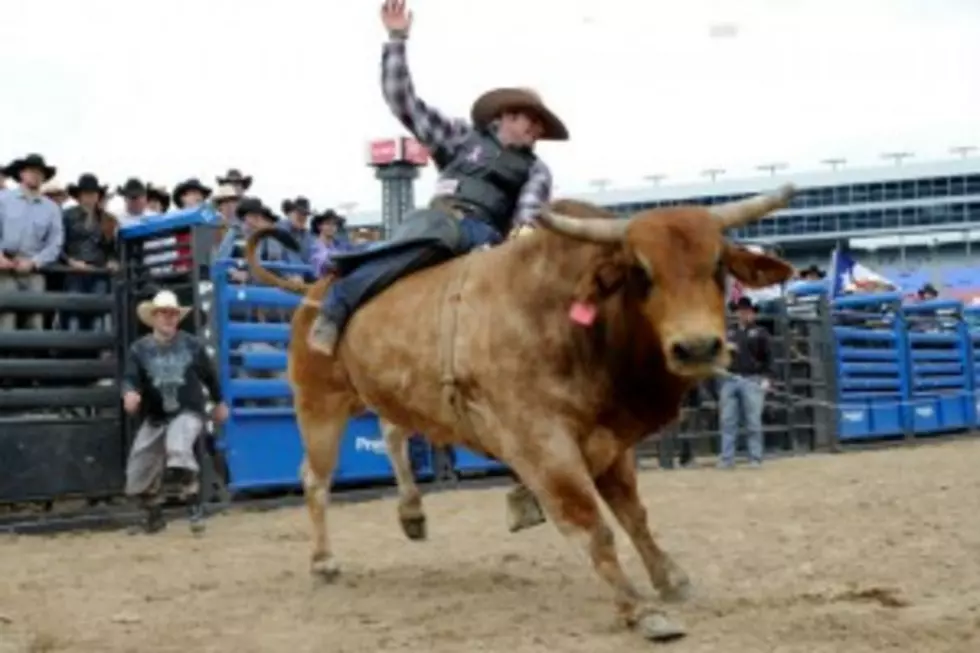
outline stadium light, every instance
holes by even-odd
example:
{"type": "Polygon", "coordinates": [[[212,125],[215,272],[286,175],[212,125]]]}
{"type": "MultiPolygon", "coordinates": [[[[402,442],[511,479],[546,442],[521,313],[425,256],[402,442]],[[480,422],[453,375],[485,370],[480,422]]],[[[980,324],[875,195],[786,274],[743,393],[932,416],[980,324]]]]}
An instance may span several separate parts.
{"type": "Polygon", "coordinates": [[[604,179],[595,179],[589,181],[589,185],[597,189],[598,192],[604,192],[611,184],[610,180],[602,178],[604,179]]]}
{"type": "Polygon", "coordinates": [[[711,168],[702,171],[701,173],[702,175],[710,178],[712,182],[715,182],[717,178],[725,173],[726,171],[725,169],[717,168],[711,168]]]}
{"type": "Polygon", "coordinates": [[[830,166],[833,171],[836,171],[839,167],[843,167],[847,163],[847,159],[839,157],[834,158],[830,158],[824,159],[820,163],[830,166]]]}
{"type": "Polygon", "coordinates": [[[897,152],[892,152],[884,153],[880,156],[884,159],[888,159],[893,160],[896,166],[901,166],[904,159],[914,157],[914,153],[905,151],[899,151],[897,152]]]}
{"type": "Polygon", "coordinates": [[[664,174],[659,174],[644,175],[643,179],[649,182],[655,186],[659,186],[662,180],[668,177],[664,174]]]}
{"type": "Polygon", "coordinates": [[[769,171],[770,176],[775,176],[776,172],[786,169],[789,166],[783,162],[774,162],[772,163],[764,164],[756,166],[756,169],[762,171],[769,171]]]}
{"type": "Polygon", "coordinates": [[[965,145],[950,147],[950,153],[954,154],[958,154],[962,158],[968,158],[970,154],[978,149],[976,146],[965,145]]]}

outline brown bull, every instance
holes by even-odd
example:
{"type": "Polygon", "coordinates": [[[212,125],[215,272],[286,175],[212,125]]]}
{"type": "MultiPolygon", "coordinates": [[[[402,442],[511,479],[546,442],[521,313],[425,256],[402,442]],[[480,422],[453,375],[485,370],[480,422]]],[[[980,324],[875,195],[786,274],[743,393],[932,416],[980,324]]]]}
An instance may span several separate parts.
{"type": "Polygon", "coordinates": [[[274,232],[261,232],[248,239],[248,259],[254,275],[264,282],[307,294],[293,318],[289,362],[296,414],[306,453],[301,472],[314,535],[312,570],[329,578],[339,571],[328,542],[326,519],[329,483],[337,460],[339,442],[349,417],[369,406],[388,422],[383,431],[400,489],[399,515],[410,537],[424,520],[420,495],[409,468],[405,438],[410,431],[421,432],[436,445],[460,444],[503,461],[515,472],[563,533],[580,541],[599,575],[614,591],[619,617],[651,639],[668,639],[683,633],[641,597],[620,566],[611,531],[600,510],[601,496],[635,545],[653,585],[665,599],[685,595],[688,575],[656,544],[637,490],[633,448],[638,441],[676,418],[682,398],[697,382],[728,363],[724,323],[725,277],[729,273],[750,288],[786,281],[793,271],[786,262],[731,244],[723,236],[727,228],[752,222],[788,202],[792,189],[708,209],[690,206],[647,211],[623,221],[597,206],[566,200],[554,203],[540,219],[547,228],[489,250],[474,253],[405,278],[359,309],[349,324],[333,359],[309,350],[306,337],[331,278],[325,278],[309,287],[280,279],[259,267],[254,255],[258,241],[274,232]]]}

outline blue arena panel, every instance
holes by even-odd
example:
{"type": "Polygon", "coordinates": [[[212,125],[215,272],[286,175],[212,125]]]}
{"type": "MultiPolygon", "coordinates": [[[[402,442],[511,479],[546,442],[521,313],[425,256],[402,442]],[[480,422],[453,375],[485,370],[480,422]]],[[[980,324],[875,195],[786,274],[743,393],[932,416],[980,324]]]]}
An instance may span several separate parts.
{"type": "Polygon", "coordinates": [[[222,336],[232,343],[260,342],[274,344],[288,344],[291,338],[290,323],[260,323],[238,322],[226,322],[218,326],[222,331],[222,336]]]}
{"type": "Polygon", "coordinates": [[[281,289],[262,286],[240,286],[236,287],[229,287],[227,292],[223,293],[223,297],[229,306],[235,308],[245,307],[256,308],[276,308],[293,309],[300,304],[302,298],[298,295],[281,289]]]}

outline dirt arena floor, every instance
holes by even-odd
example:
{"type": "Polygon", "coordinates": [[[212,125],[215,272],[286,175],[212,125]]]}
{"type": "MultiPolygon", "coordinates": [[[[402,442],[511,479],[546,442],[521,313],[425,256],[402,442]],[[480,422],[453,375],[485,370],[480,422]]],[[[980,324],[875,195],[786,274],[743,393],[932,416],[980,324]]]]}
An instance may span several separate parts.
{"type": "MultiPolygon", "coordinates": [[[[654,645],[616,627],[608,594],[582,557],[549,526],[513,536],[505,532],[502,488],[428,495],[429,542],[415,543],[402,539],[391,500],[335,506],[331,525],[344,576],[334,586],[318,585],[307,575],[307,520],[303,508],[217,516],[204,539],[194,539],[181,520],[153,539],[117,533],[0,538],[0,652],[351,653],[376,651],[618,653],[659,649],[677,652],[863,653],[867,651],[980,652],[980,442],[956,442],[918,448],[775,461],[758,470],[717,471],[709,468],[643,474],[641,489],[664,544],[693,577],[697,592],[689,602],[668,608],[691,632],[685,640],[654,645]]],[[[650,589],[634,552],[620,533],[620,551],[629,570],[644,588],[650,589]]]]}

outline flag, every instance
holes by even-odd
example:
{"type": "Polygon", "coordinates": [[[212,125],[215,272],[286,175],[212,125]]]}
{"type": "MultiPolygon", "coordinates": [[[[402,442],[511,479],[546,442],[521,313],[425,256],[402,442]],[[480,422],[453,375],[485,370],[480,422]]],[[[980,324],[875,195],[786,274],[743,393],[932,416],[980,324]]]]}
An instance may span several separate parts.
{"type": "Polygon", "coordinates": [[[828,269],[827,282],[830,284],[828,290],[830,297],[837,297],[848,291],[860,290],[881,291],[888,289],[893,290],[897,285],[880,274],[854,260],[848,251],[839,247],[833,251],[828,269]]]}

